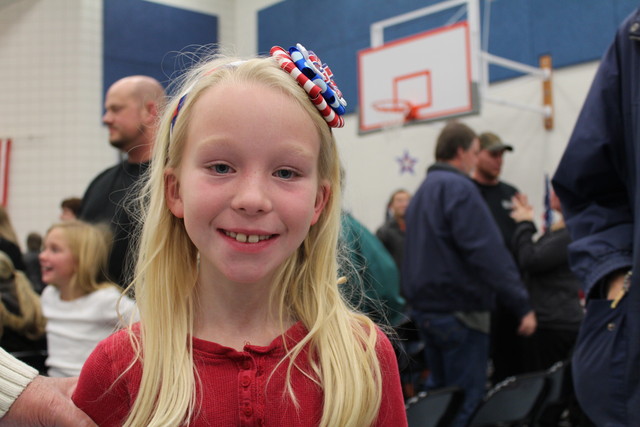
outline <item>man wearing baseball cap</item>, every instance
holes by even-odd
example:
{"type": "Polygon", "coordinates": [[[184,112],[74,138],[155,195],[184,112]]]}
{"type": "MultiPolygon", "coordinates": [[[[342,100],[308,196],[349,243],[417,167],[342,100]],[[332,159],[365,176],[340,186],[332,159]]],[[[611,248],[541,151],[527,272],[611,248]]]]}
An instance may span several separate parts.
{"type": "MultiPolygon", "coordinates": [[[[499,136],[491,132],[483,132],[479,137],[481,150],[478,155],[478,161],[472,177],[486,202],[504,239],[506,246],[511,249],[512,237],[516,227],[516,223],[511,216],[512,208],[512,197],[519,192],[517,188],[499,179],[501,172],[505,151],[513,151],[513,147],[502,141],[499,136]]],[[[518,320],[511,314],[509,310],[498,301],[492,314],[491,329],[491,357],[494,369],[491,379],[494,384],[510,376],[524,372],[517,332],[518,320]]]]}
{"type": "Polygon", "coordinates": [[[490,132],[486,132],[479,135],[481,149],[478,156],[478,162],[473,175],[473,178],[487,203],[499,227],[505,241],[507,247],[511,248],[511,238],[515,229],[515,222],[511,217],[512,204],[511,200],[514,195],[519,192],[517,188],[499,179],[501,172],[503,161],[505,151],[513,151],[513,147],[503,142],[496,134],[490,132]]]}

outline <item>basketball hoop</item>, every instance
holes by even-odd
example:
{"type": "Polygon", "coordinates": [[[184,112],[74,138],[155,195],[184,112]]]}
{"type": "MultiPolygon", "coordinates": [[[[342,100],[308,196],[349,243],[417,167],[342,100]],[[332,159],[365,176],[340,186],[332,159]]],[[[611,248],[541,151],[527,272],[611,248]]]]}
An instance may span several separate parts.
{"type": "Polygon", "coordinates": [[[401,113],[403,117],[403,122],[408,122],[415,119],[417,117],[418,107],[416,106],[410,101],[402,99],[382,99],[384,100],[379,100],[372,103],[372,107],[376,110],[381,112],[390,113],[401,113]]]}

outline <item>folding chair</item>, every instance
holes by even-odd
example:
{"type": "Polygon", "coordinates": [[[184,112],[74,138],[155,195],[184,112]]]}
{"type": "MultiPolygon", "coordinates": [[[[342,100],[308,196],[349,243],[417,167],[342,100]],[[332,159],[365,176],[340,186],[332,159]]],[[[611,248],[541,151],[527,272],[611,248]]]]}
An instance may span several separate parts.
{"type": "Polygon", "coordinates": [[[458,387],[448,387],[426,392],[422,392],[407,401],[407,415],[409,427],[449,427],[461,405],[463,398],[463,391],[458,387]]]}
{"type": "Polygon", "coordinates": [[[469,427],[494,427],[531,425],[533,417],[547,388],[548,382],[547,371],[509,377],[489,391],[477,408],[469,423],[469,427]]]}
{"type": "Polygon", "coordinates": [[[533,419],[535,426],[546,426],[553,427],[557,426],[563,411],[569,407],[574,394],[571,380],[570,361],[560,361],[553,365],[547,372],[548,384],[548,388],[533,419]]]}

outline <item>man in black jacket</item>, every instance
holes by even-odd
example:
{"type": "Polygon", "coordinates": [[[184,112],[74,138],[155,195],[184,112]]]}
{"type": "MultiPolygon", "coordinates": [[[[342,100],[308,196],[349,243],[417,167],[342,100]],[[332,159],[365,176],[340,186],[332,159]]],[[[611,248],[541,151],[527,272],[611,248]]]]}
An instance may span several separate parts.
{"type": "MultiPolygon", "coordinates": [[[[510,250],[514,231],[517,223],[511,218],[512,198],[519,193],[518,189],[512,185],[500,179],[505,153],[513,151],[513,146],[504,142],[497,134],[490,132],[484,132],[479,135],[480,147],[477,166],[473,173],[473,178],[499,229],[506,245],[510,250]]],[[[518,334],[519,319],[511,313],[510,309],[506,307],[498,300],[491,319],[491,357],[493,364],[493,371],[491,379],[494,384],[499,382],[510,376],[520,374],[526,371],[523,362],[522,346],[518,334]]],[[[501,268],[501,264],[495,264],[495,268],[501,268]]]]}

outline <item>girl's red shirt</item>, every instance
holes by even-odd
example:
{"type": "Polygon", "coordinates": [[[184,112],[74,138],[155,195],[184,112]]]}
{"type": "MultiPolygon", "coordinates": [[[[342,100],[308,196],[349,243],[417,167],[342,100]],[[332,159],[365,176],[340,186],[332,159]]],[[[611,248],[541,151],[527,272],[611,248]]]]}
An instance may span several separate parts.
{"type": "MultiPolygon", "coordinates": [[[[254,346],[249,343],[240,351],[211,342],[193,338],[194,359],[198,382],[196,411],[188,425],[193,426],[264,426],[285,427],[318,425],[322,413],[323,393],[319,386],[298,369],[291,369],[291,383],[297,399],[297,405],[293,402],[285,388],[287,362],[281,363],[286,351],[284,337],[278,337],[268,346],[254,346]]],[[[84,411],[101,427],[121,426],[131,408],[138,391],[142,370],[138,361],[127,371],[135,355],[126,330],[114,334],[100,343],[84,365],[73,399],[77,406],[84,411]]],[[[382,387],[383,395],[376,426],[407,426],[405,409],[396,357],[390,341],[382,331],[378,330],[378,342],[376,350],[381,366],[383,382],[382,387]]],[[[286,344],[289,349],[302,339],[308,331],[299,321],[286,332],[286,344]]],[[[307,354],[303,352],[297,361],[304,372],[311,372],[307,360],[307,354]]]]}

